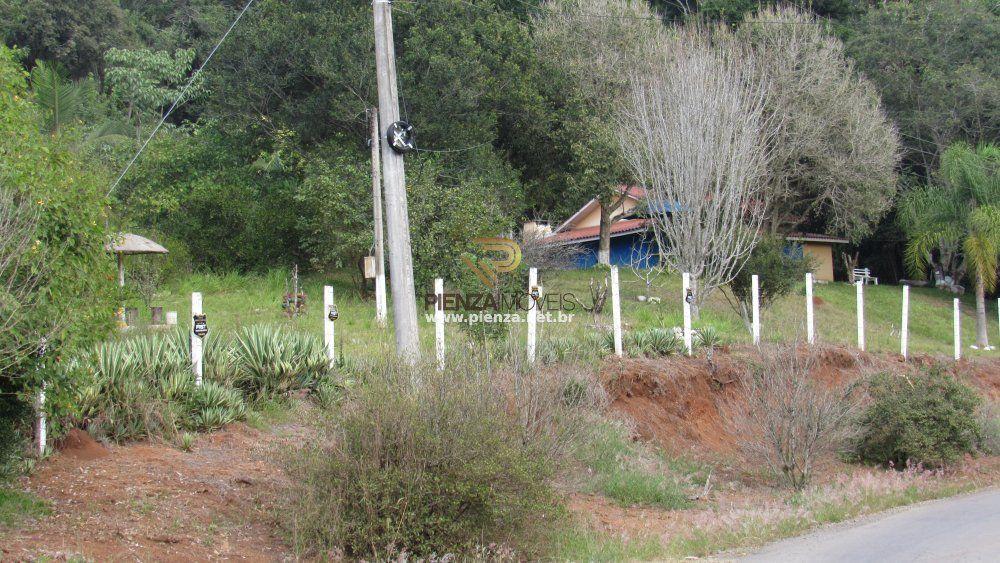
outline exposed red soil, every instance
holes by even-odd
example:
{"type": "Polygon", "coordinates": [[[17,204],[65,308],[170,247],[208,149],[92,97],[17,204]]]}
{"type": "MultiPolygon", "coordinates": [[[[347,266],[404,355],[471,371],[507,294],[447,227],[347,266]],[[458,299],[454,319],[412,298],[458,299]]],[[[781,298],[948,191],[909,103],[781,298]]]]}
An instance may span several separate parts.
{"type": "MultiPolygon", "coordinates": [[[[704,357],[671,357],[655,360],[641,359],[607,363],[602,372],[602,378],[612,400],[612,409],[633,419],[639,437],[653,442],[671,452],[731,454],[735,449],[735,440],[727,431],[721,413],[722,404],[731,398],[738,388],[740,375],[748,364],[761,361],[755,349],[740,348],[716,355],[711,363],[704,357]]],[[[868,373],[884,370],[904,374],[931,363],[932,359],[920,358],[910,363],[903,363],[900,357],[874,355],[841,347],[822,347],[815,351],[810,377],[829,385],[845,385],[868,373]]],[[[994,360],[961,361],[947,369],[978,387],[991,400],[1000,399],[1000,361],[994,360]]],[[[799,353],[811,353],[804,346],[799,353]]]]}
{"type": "Polygon", "coordinates": [[[94,439],[91,435],[84,431],[79,429],[72,429],[67,434],[56,446],[62,456],[73,459],[87,461],[101,458],[109,455],[109,451],[101,444],[94,439]]]}
{"type": "Polygon", "coordinates": [[[103,447],[83,431],[73,431],[60,443],[61,449],[22,484],[24,488],[50,503],[53,514],[12,530],[0,530],[0,558],[4,561],[32,561],[42,558],[61,560],[81,556],[94,561],[129,560],[186,561],[224,560],[279,561],[294,558],[286,542],[277,534],[273,512],[274,500],[287,481],[276,454],[299,440],[302,428],[285,424],[265,433],[239,423],[198,438],[191,452],[183,452],[168,444],[148,443],[103,447]]]}

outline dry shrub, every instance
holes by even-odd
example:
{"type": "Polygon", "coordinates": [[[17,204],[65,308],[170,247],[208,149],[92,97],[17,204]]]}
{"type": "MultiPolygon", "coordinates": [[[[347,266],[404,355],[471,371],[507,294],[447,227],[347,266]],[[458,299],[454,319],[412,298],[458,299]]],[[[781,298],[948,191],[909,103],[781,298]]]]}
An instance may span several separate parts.
{"type": "Polygon", "coordinates": [[[543,518],[550,522],[559,504],[550,482],[588,426],[581,421],[600,398],[592,380],[553,371],[533,374],[516,366],[491,371],[473,362],[450,364],[447,371],[438,371],[433,364],[409,365],[387,362],[357,374],[358,384],[346,392],[345,400],[325,411],[318,440],[293,456],[289,471],[296,486],[284,516],[298,548],[312,554],[344,553],[350,556],[382,558],[401,551],[418,556],[452,553],[475,554],[477,547],[489,544],[527,546],[543,518]]]}
{"type": "Polygon", "coordinates": [[[746,463],[765,467],[794,489],[801,489],[808,483],[817,464],[827,456],[844,448],[855,434],[854,419],[858,406],[851,387],[828,386],[814,380],[810,376],[815,359],[811,354],[799,355],[793,347],[787,350],[765,349],[760,364],[749,367],[740,379],[740,389],[723,407],[727,428],[738,442],[746,463]]]}

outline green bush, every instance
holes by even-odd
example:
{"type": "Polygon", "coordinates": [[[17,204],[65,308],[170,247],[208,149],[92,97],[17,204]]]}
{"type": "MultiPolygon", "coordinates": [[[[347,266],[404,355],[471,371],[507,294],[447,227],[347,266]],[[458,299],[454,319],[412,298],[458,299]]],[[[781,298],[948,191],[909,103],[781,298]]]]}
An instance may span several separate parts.
{"type": "MultiPolygon", "coordinates": [[[[557,503],[548,481],[558,466],[559,453],[552,440],[569,440],[566,434],[539,427],[539,421],[567,421],[572,408],[559,399],[566,386],[565,381],[550,379],[543,392],[523,390],[531,386],[532,374],[517,379],[495,373],[491,376],[471,363],[453,371],[439,372],[432,366],[407,367],[393,364],[376,367],[338,403],[321,424],[324,433],[310,446],[293,457],[289,473],[300,488],[291,495],[293,506],[286,512],[288,524],[301,549],[322,553],[343,549],[350,556],[381,558],[393,548],[417,555],[473,552],[476,546],[491,543],[517,545],[540,514],[551,514],[557,503]]],[[[584,424],[566,424],[574,428],[585,428],[584,424]]],[[[586,393],[578,391],[577,402],[586,393]]]]}
{"type": "Polygon", "coordinates": [[[901,467],[908,461],[936,467],[952,462],[973,451],[982,439],[983,432],[976,414],[982,400],[972,388],[945,373],[939,366],[908,377],[880,373],[869,381],[869,390],[872,401],[861,418],[862,433],[856,447],[857,454],[862,460],[901,467]]]}
{"type": "Polygon", "coordinates": [[[778,237],[770,237],[762,240],[756,245],[748,259],[729,285],[738,305],[738,311],[746,320],[750,314],[752,295],[752,275],[759,275],[759,295],[761,308],[766,308],[777,298],[790,294],[797,284],[801,283],[806,273],[812,270],[815,265],[808,255],[790,251],[788,242],[778,237]]]}

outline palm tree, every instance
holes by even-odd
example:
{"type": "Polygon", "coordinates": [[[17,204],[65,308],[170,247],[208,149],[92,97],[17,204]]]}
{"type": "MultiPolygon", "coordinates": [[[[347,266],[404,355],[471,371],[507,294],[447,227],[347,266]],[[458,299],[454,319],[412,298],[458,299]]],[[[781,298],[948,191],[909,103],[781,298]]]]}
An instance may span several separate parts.
{"type": "Polygon", "coordinates": [[[35,99],[44,112],[44,124],[46,131],[56,136],[64,128],[77,120],[82,112],[91,84],[86,81],[74,81],[67,78],[65,72],[59,64],[39,61],[30,76],[32,89],[35,99]]]}
{"type": "Polygon", "coordinates": [[[943,244],[961,247],[966,271],[975,284],[976,302],[977,347],[984,348],[988,347],[985,293],[997,287],[1000,253],[1000,147],[989,143],[975,148],[963,143],[951,145],[942,155],[940,167],[935,184],[919,188],[905,195],[900,209],[903,226],[910,237],[905,256],[908,267],[919,275],[925,271],[931,251],[943,244]]]}

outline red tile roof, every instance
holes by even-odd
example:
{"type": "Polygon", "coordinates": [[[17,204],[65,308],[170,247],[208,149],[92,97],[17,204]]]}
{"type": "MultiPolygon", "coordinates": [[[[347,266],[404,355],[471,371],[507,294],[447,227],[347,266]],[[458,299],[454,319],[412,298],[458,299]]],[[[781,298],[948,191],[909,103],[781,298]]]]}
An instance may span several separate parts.
{"type": "MultiPolygon", "coordinates": [[[[578,242],[584,242],[588,240],[595,240],[599,238],[600,230],[600,226],[594,226],[577,229],[568,229],[557,233],[546,238],[545,241],[555,243],[578,242]]],[[[645,218],[635,218],[637,219],[622,220],[614,222],[611,227],[611,236],[617,236],[645,230],[648,225],[650,220],[645,218]]]]}

